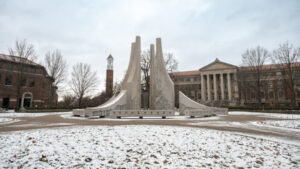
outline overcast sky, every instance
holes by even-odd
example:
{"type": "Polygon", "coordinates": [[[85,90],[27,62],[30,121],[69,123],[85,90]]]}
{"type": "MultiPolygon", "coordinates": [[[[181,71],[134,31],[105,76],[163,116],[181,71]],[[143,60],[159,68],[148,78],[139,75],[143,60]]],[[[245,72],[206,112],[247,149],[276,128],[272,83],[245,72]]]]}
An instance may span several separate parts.
{"type": "Polygon", "coordinates": [[[7,53],[8,47],[13,46],[15,40],[25,39],[34,45],[39,56],[39,63],[43,60],[45,53],[49,50],[59,49],[68,63],[70,73],[72,65],[81,62],[91,64],[93,70],[97,71],[100,79],[99,89],[103,89],[105,82],[106,59],[109,54],[113,54],[114,60],[115,80],[120,81],[123,77],[129,61],[130,49],[130,43],[135,40],[135,35],[140,35],[142,42],[142,50],[148,50],[150,43],[155,43],[155,37],[162,37],[163,52],[171,52],[178,61],[180,71],[191,70],[196,70],[218,58],[222,61],[241,66],[241,55],[246,49],[260,45],[272,51],[279,44],[288,41],[296,46],[300,46],[300,0],[222,0],[216,1],[204,0],[94,0],[0,0],[0,53],[7,53]]]}

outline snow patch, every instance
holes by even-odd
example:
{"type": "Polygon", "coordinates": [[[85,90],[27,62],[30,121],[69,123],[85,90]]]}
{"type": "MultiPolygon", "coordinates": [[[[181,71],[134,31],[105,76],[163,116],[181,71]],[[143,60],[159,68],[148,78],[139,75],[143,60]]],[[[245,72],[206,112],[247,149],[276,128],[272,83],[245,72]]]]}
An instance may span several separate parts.
{"type": "Polygon", "coordinates": [[[101,168],[210,168],[237,168],[241,167],[248,168],[300,168],[300,147],[259,138],[255,138],[226,132],[204,129],[181,127],[155,126],[116,126],[112,127],[106,126],[83,126],[76,127],[34,130],[4,133],[0,134],[0,168],[101,168]]]}
{"type": "Polygon", "coordinates": [[[271,113],[255,112],[251,112],[237,111],[236,111],[229,112],[229,115],[253,115],[265,117],[272,117],[276,118],[289,119],[300,119],[300,114],[285,114],[275,113],[271,113]]]}
{"type": "Polygon", "coordinates": [[[66,114],[70,114],[73,112],[59,112],[43,113],[21,113],[17,112],[17,113],[12,112],[10,113],[0,113],[0,117],[37,117],[41,116],[54,115],[66,114]]]}
{"type": "Polygon", "coordinates": [[[0,118],[0,125],[5,124],[13,123],[16,122],[20,121],[20,120],[9,118],[0,118]]]}

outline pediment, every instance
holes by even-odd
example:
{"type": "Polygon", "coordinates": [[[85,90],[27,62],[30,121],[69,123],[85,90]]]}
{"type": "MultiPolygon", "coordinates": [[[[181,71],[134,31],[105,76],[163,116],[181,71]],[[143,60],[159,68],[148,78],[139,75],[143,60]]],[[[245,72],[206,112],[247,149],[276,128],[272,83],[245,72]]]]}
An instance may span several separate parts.
{"type": "Polygon", "coordinates": [[[222,62],[217,59],[215,61],[201,68],[200,71],[212,71],[217,70],[232,69],[236,69],[237,67],[238,66],[233,65],[223,62],[222,62]]]}

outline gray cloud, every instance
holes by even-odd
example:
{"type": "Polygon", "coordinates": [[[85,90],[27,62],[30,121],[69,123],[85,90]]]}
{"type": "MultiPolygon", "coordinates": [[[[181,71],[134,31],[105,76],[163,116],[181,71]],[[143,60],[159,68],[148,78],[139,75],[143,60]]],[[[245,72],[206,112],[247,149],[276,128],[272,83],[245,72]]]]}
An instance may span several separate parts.
{"type": "Polygon", "coordinates": [[[121,80],[127,67],[131,43],[136,35],[140,35],[142,39],[142,46],[144,50],[149,48],[150,43],[154,43],[156,37],[162,37],[164,52],[172,52],[179,62],[179,70],[192,70],[197,69],[211,62],[217,57],[223,61],[238,65],[241,63],[241,54],[248,48],[261,45],[271,50],[287,40],[300,47],[300,34],[299,30],[300,24],[299,15],[300,3],[296,0],[285,1],[281,0],[252,0],[247,1],[229,0],[225,1],[191,0],[187,1],[175,0],[142,0],[101,0],[69,0],[65,1],[55,0],[1,0],[0,5],[0,53],[7,53],[7,49],[17,39],[26,39],[35,45],[41,61],[47,50],[59,48],[69,63],[69,70],[76,62],[83,62],[91,64],[93,69],[97,71],[101,80],[99,90],[104,88],[105,81],[106,57],[111,53],[115,58],[115,74],[117,80],[121,80]]]}

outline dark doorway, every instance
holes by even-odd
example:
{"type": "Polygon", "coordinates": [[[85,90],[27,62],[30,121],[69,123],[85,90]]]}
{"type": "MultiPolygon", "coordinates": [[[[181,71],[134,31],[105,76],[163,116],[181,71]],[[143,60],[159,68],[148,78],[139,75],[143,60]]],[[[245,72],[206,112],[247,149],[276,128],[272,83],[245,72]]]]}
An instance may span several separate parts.
{"type": "Polygon", "coordinates": [[[24,98],[24,102],[23,106],[26,108],[30,107],[31,102],[31,98],[24,98]]]}
{"type": "Polygon", "coordinates": [[[149,107],[149,93],[145,91],[143,92],[142,93],[142,99],[141,97],[142,101],[142,106],[140,106],[144,109],[148,109],[149,107]]]}
{"type": "Polygon", "coordinates": [[[9,108],[9,104],[10,100],[9,98],[3,98],[2,108],[7,108],[8,109],[9,108]]]}

